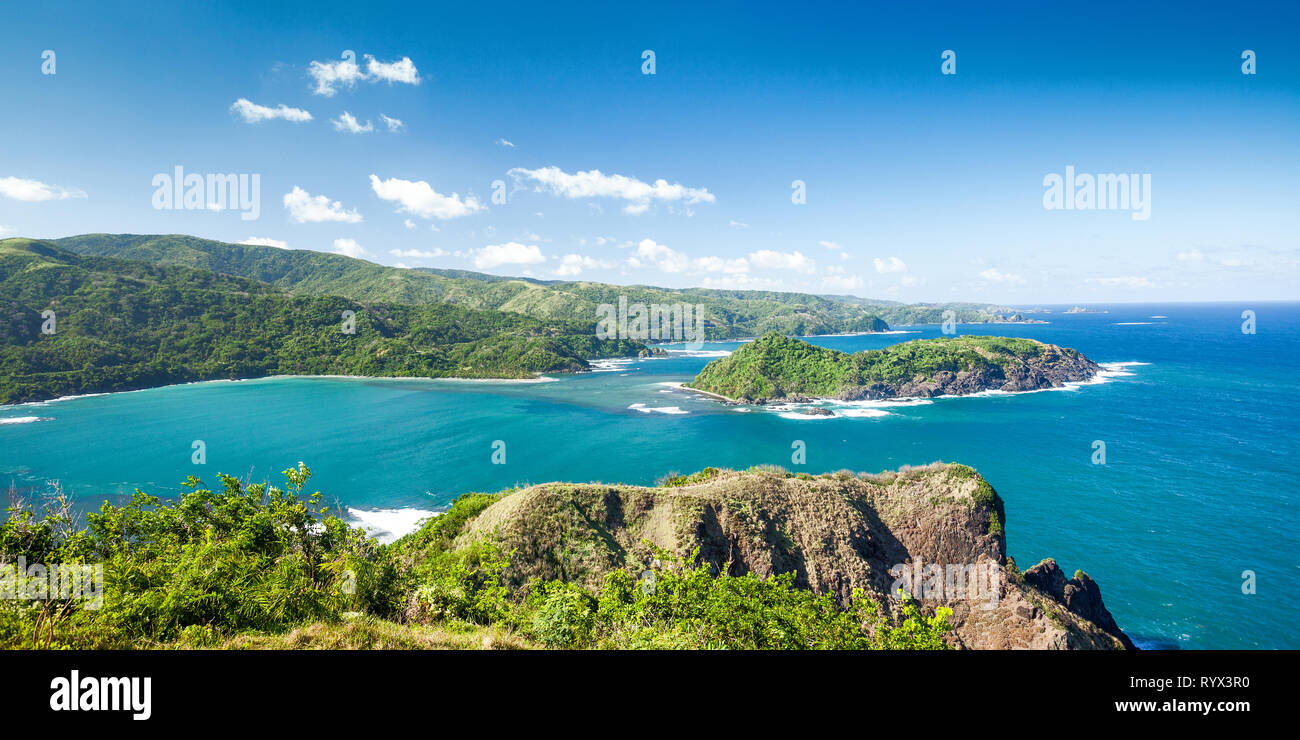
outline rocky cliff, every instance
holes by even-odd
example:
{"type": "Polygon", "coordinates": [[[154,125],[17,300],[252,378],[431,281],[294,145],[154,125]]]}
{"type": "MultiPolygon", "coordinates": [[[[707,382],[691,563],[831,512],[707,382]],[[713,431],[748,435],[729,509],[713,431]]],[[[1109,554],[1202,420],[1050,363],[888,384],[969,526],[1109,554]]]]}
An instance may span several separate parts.
{"type": "Polygon", "coordinates": [[[514,553],[507,575],[516,586],[535,578],[559,578],[596,588],[611,569],[648,564],[655,545],[687,557],[698,550],[698,558],[735,575],[795,572],[798,585],[846,600],[855,589],[863,589],[892,611],[898,609],[900,589],[914,595],[927,611],[943,606],[953,609],[951,643],[962,648],[1113,649],[1132,646],[1104,606],[1096,583],[1082,573],[1067,582],[1054,561],[1045,561],[1022,575],[1006,554],[1004,531],[1006,516],[1001,499],[973,469],[959,465],[936,464],[875,475],[842,473],[799,477],[776,469],[740,472],[711,469],[655,487],[552,483],[529,487],[499,499],[468,524],[457,542],[461,548],[488,537],[514,553]]]}

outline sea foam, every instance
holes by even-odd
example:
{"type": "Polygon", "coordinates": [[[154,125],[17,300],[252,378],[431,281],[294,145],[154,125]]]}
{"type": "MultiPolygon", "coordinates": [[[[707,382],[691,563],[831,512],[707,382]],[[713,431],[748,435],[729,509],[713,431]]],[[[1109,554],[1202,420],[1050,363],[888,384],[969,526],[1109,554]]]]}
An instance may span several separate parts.
{"type": "Polygon", "coordinates": [[[635,403],[628,406],[628,409],[635,410],[644,413],[659,413],[673,415],[688,414],[689,412],[676,406],[660,407],[649,407],[642,403],[635,403]]]}
{"type": "Polygon", "coordinates": [[[379,542],[387,544],[417,529],[422,520],[440,513],[416,508],[390,508],[370,510],[348,507],[347,511],[359,526],[376,538],[379,542]]]}

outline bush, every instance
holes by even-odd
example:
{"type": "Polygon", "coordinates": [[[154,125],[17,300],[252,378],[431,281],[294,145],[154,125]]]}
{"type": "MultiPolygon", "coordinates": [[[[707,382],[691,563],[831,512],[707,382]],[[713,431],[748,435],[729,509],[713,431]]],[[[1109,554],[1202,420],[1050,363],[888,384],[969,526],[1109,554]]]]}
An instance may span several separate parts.
{"type": "Polygon", "coordinates": [[[219,475],[224,488],[213,492],[192,476],[185,484],[192,490],[171,503],[138,491],[123,507],[105,503],[98,514],[89,514],[87,529],[62,535],[58,517],[38,519],[31,510],[12,511],[0,528],[0,562],[11,563],[22,557],[47,564],[102,563],[105,598],[100,609],[85,609],[83,603],[69,598],[4,604],[2,643],[49,647],[133,646],[179,639],[208,645],[220,636],[245,631],[278,631],[309,620],[334,620],[348,608],[382,614],[390,612],[397,579],[373,540],[334,517],[321,517],[320,494],[301,495],[311,471],[302,464],[285,472],[286,489],[256,483],[246,487],[231,476],[219,475]],[[25,625],[35,637],[21,639],[19,625],[25,625]]]}
{"type": "Polygon", "coordinates": [[[895,626],[881,612],[877,604],[858,591],[842,610],[831,595],[817,595],[794,586],[794,573],[762,578],[750,573],[741,576],[715,575],[707,562],[691,567],[687,560],[658,549],[658,561],[668,565],[654,568],[637,579],[629,569],[609,573],[598,600],[593,640],[599,648],[658,647],[749,649],[945,649],[942,635],[951,628],[945,619],[951,612],[943,609],[933,618],[923,617],[914,603],[905,604],[901,623],[895,626]]]}
{"type": "Polygon", "coordinates": [[[509,555],[503,556],[498,546],[491,542],[481,541],[462,552],[450,551],[435,552],[415,570],[417,581],[405,615],[410,620],[431,622],[455,619],[484,625],[499,622],[514,623],[514,610],[507,587],[503,584],[502,575],[509,561],[509,555]]]}
{"type": "Polygon", "coordinates": [[[540,642],[550,647],[581,647],[588,643],[595,623],[595,600],[578,586],[571,584],[560,584],[548,592],[532,620],[533,633],[540,642]]]}

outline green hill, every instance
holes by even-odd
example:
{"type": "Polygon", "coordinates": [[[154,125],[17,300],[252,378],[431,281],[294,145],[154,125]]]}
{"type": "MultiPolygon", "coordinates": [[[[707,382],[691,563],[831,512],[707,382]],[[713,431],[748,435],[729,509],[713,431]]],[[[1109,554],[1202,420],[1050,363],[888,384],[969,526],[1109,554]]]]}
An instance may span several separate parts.
{"type": "Polygon", "coordinates": [[[638,342],[595,339],[593,322],[545,321],[513,313],[468,309],[443,303],[401,305],[314,294],[293,295],[265,283],[192,267],[78,255],[45,241],[0,239],[0,349],[0,404],[90,392],[134,389],[179,382],[285,374],[334,374],[401,377],[527,377],[534,373],[583,370],[594,357],[635,355],[647,349],[638,342]],[[343,311],[355,312],[355,334],[343,332],[343,311]],[[54,334],[42,333],[44,310],[54,311],[54,334]]]}
{"type": "Polygon", "coordinates": [[[1076,351],[1027,339],[979,336],[966,336],[916,340],[881,349],[849,354],[773,333],[743,345],[730,355],[709,363],[687,387],[747,402],[833,398],[848,400],[961,395],[988,390],[1020,391],[1051,387],[1092,378],[1099,366],[1076,351]]]}
{"type": "Polygon", "coordinates": [[[599,304],[616,304],[622,295],[631,303],[703,304],[707,339],[754,337],[770,331],[796,335],[883,331],[892,323],[940,323],[946,310],[953,310],[958,322],[990,322],[1009,309],[975,304],[905,304],[852,297],[764,291],[738,291],[707,289],[670,289],[647,286],[621,286],[591,282],[543,281],[487,275],[462,270],[410,269],[387,267],[348,257],[312,251],[224,243],[181,235],[90,234],[53,240],[58,245],[80,254],[115,257],[198,268],[264,281],[295,294],[333,294],[358,300],[418,304],[441,302],[469,308],[503,310],[548,319],[594,322],[599,304]]]}

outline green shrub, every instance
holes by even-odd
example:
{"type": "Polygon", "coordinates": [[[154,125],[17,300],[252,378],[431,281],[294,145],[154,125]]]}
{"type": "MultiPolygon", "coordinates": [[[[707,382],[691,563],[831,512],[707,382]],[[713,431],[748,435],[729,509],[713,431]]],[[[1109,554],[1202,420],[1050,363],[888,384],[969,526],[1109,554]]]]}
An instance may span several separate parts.
{"type": "Polygon", "coordinates": [[[406,613],[408,619],[433,622],[449,619],[455,619],[480,624],[515,621],[514,606],[510,600],[510,593],[501,577],[510,557],[501,553],[499,547],[490,541],[479,541],[465,550],[436,552],[415,569],[416,583],[412,599],[406,613]]]}
{"type": "Polygon", "coordinates": [[[540,642],[551,647],[581,647],[589,641],[595,622],[595,600],[578,586],[571,584],[561,584],[557,587],[549,590],[532,620],[533,633],[540,642]]]}
{"type": "MultiPolygon", "coordinates": [[[[183,638],[192,642],[202,629],[205,641],[243,631],[277,631],[309,620],[333,620],[350,608],[384,614],[390,612],[396,578],[372,539],[334,517],[324,517],[319,494],[301,495],[311,471],[302,464],[285,472],[286,489],[258,484],[246,486],[232,476],[220,475],[222,490],[208,490],[193,476],[185,484],[192,490],[171,503],[138,491],[123,507],[105,503],[98,514],[89,514],[87,529],[62,535],[57,517],[37,520],[33,512],[14,512],[0,527],[0,563],[37,557],[45,564],[102,563],[104,572],[104,601],[100,609],[85,609],[82,602],[55,599],[5,604],[3,624],[21,623],[40,628],[30,642],[51,647],[66,645],[92,646],[150,644],[183,638]]],[[[8,645],[17,638],[10,629],[0,638],[8,645]]]]}
{"type": "Polygon", "coordinates": [[[840,608],[831,595],[818,595],[795,586],[793,572],[763,579],[753,574],[737,576],[714,574],[709,563],[690,566],[686,560],[659,549],[657,561],[668,565],[652,568],[650,577],[636,578],[629,569],[609,573],[598,600],[593,640],[599,648],[656,647],[750,649],[945,649],[942,636],[949,628],[946,609],[930,619],[922,616],[914,603],[905,605],[901,622],[895,626],[880,611],[878,604],[856,591],[846,608],[840,608]]]}
{"type": "Polygon", "coordinates": [[[693,474],[687,475],[683,475],[672,471],[658,481],[656,484],[662,487],[680,487],[709,481],[718,476],[723,471],[714,467],[707,467],[693,474]]]}

